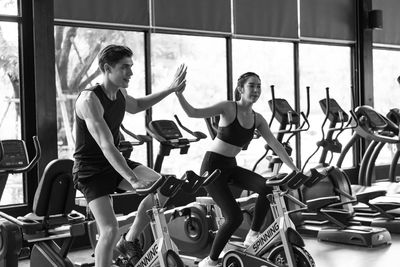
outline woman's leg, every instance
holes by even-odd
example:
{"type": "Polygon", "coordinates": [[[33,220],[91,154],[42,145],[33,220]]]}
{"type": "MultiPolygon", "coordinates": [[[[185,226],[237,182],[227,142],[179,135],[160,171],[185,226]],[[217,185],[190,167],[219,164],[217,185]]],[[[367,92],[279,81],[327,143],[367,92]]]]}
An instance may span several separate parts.
{"type": "Polygon", "coordinates": [[[95,266],[100,267],[107,267],[111,266],[112,262],[112,255],[113,247],[117,238],[118,230],[118,226],[116,218],[113,209],[112,205],[111,200],[108,195],[106,195],[95,199],[89,202],[89,207],[95,219],[96,223],[98,227],[99,234],[99,238],[95,250],[95,266]]]}
{"type": "Polygon", "coordinates": [[[251,230],[259,232],[262,225],[267,215],[268,209],[269,211],[270,204],[267,198],[268,194],[272,193],[272,188],[265,186],[266,179],[260,175],[256,173],[246,169],[237,166],[234,171],[230,181],[234,185],[247,190],[253,191],[258,193],[259,195],[257,199],[254,212],[254,216],[252,221],[251,230]]]}
{"type": "Polygon", "coordinates": [[[211,184],[206,187],[206,190],[220,208],[225,220],[218,230],[212,245],[209,257],[214,261],[218,260],[219,255],[230,238],[237,228],[241,225],[243,218],[242,213],[227,183],[234,167],[236,166],[236,162],[234,158],[228,158],[212,152],[207,152],[203,160],[200,173],[207,171],[211,173],[216,169],[221,169],[221,174],[211,184]]]}
{"type": "Polygon", "coordinates": [[[219,228],[212,245],[210,253],[210,257],[213,261],[218,260],[218,258],[223,249],[233,234],[236,230],[241,224],[243,220],[243,215],[234,197],[231,192],[227,183],[219,176],[214,182],[206,187],[207,191],[216,203],[220,208],[224,217],[224,222],[219,228]]]}

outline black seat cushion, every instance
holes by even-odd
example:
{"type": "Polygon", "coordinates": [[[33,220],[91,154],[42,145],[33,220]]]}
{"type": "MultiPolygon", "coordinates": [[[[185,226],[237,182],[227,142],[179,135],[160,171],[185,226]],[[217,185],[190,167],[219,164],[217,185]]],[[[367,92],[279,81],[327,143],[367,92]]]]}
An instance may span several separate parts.
{"type": "Polygon", "coordinates": [[[52,161],[47,165],[41,178],[35,194],[33,206],[33,212],[38,216],[66,215],[70,213],[74,205],[75,195],[76,191],[73,185],[72,171],[73,163],[72,159],[57,159],[52,161]]]}

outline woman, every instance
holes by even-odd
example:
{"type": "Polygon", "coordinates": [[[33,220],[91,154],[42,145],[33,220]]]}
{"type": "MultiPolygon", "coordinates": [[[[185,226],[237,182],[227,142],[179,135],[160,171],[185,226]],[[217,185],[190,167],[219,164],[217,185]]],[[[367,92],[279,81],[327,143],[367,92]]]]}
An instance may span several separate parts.
{"type": "Polygon", "coordinates": [[[243,245],[248,246],[256,240],[265,217],[269,208],[269,203],[266,196],[271,193],[271,189],[265,186],[265,178],[256,173],[238,166],[235,158],[245,145],[252,140],[256,128],[268,144],[276,153],[292,170],[299,171],[290,158],[283,147],[274,136],[262,115],[253,111],[253,104],[259,99],[261,92],[261,82],[258,75],[249,71],[240,76],[237,83],[235,94],[239,100],[235,101],[225,101],[203,108],[196,108],[189,104],[183,94],[184,88],[176,93],[182,107],[189,117],[206,118],[219,115],[220,119],[217,134],[210,149],[205,154],[201,168],[201,173],[207,171],[211,172],[217,168],[221,170],[221,175],[211,184],[206,187],[208,193],[222,210],[225,221],[218,231],[211,248],[210,254],[199,263],[199,267],[216,266],[219,255],[230,238],[237,228],[241,225],[243,218],[242,212],[230,190],[228,184],[237,186],[244,189],[254,191],[259,194],[255,207],[255,212],[251,227],[243,245]]]}

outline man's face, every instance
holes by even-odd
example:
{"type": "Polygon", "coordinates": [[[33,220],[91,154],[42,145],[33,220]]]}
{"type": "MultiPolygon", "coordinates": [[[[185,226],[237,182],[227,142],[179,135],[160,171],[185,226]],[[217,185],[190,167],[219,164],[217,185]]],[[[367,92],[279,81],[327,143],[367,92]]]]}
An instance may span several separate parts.
{"type": "Polygon", "coordinates": [[[130,57],[125,57],[115,64],[115,66],[109,66],[109,64],[107,70],[109,80],[116,86],[120,88],[127,88],[129,84],[130,79],[133,74],[132,72],[133,62],[132,58],[130,57]]]}

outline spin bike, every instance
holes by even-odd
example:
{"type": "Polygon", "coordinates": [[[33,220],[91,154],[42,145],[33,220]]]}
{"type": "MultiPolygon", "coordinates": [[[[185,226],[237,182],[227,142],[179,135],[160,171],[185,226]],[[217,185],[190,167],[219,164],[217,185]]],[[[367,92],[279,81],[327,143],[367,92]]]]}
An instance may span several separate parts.
{"type": "Polygon", "coordinates": [[[305,204],[301,202],[289,194],[289,191],[296,190],[310,178],[302,173],[293,172],[288,175],[284,174],[279,174],[269,178],[266,182],[266,186],[273,187],[273,193],[268,195],[274,220],[272,224],[262,232],[254,243],[246,248],[240,243],[228,243],[232,248],[226,252],[222,260],[222,267],[243,267],[247,266],[258,267],[264,266],[273,267],[279,267],[283,266],[294,267],[310,267],[315,266],[314,260],[304,247],[305,245],[303,240],[296,230],[295,226],[290,218],[290,214],[301,210],[287,211],[285,200],[286,199],[295,203],[303,210],[307,208],[305,204]],[[285,189],[280,189],[285,186],[285,189]]]}
{"type": "MultiPolygon", "coordinates": [[[[197,175],[191,171],[187,171],[183,177],[180,180],[173,176],[163,176],[154,183],[151,187],[144,189],[137,189],[136,192],[140,195],[151,195],[154,203],[152,209],[147,211],[147,213],[150,219],[150,224],[154,240],[153,244],[149,247],[142,257],[134,266],[137,267],[148,267],[153,266],[168,267],[172,266],[181,267],[185,267],[177,248],[170,236],[164,212],[166,208],[162,207],[158,195],[158,190],[163,196],[171,197],[178,193],[181,188],[187,191],[194,193],[202,186],[205,186],[219,176],[220,172],[219,170],[215,170],[211,175],[206,174],[202,176],[197,175]]],[[[119,266],[133,266],[129,261],[129,259],[119,257],[115,263],[119,266]]]]}

